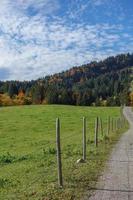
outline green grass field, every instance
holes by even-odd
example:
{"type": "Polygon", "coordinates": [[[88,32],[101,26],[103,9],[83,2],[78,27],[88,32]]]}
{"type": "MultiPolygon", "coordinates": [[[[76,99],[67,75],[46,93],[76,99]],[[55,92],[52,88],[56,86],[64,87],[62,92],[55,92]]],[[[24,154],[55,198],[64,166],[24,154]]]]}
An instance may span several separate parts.
{"type": "Polygon", "coordinates": [[[0,199],[13,200],[28,200],[32,199],[39,200],[65,199],[67,200],[78,199],[86,190],[95,185],[99,174],[103,168],[106,159],[111,147],[115,140],[119,137],[119,133],[111,134],[111,140],[105,142],[103,137],[99,136],[99,146],[97,150],[94,146],[94,122],[96,117],[98,116],[102,118],[104,123],[104,133],[106,133],[107,128],[106,126],[108,115],[115,118],[120,116],[120,108],[109,108],[99,107],[101,108],[89,107],[59,106],[49,105],[51,106],[28,106],[12,107],[0,108],[0,199]],[[62,154],[63,168],[64,188],[59,190],[57,183],[57,173],[55,135],[55,121],[58,116],[61,122],[61,138],[62,154]],[[84,115],[87,119],[87,162],[83,164],[76,164],[76,160],[82,157],[82,119],[84,115]]]}

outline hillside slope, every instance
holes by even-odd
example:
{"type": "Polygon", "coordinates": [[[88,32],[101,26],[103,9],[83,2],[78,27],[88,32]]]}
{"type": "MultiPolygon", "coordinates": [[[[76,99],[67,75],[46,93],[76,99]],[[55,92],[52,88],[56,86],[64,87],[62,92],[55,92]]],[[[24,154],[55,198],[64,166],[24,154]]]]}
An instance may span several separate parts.
{"type": "Polygon", "coordinates": [[[109,105],[113,106],[123,104],[129,104],[130,102],[129,95],[130,91],[129,91],[131,79],[132,79],[131,74],[133,63],[133,54],[122,54],[115,57],[110,57],[102,61],[98,62],[92,62],[88,64],[77,67],[74,67],[67,71],[49,76],[33,81],[23,81],[25,82],[14,81],[0,82],[0,94],[1,92],[0,100],[0,104],[3,105],[6,101],[6,105],[11,104],[11,105],[18,104],[40,104],[44,103],[49,104],[60,104],[83,105],[109,105]]]}

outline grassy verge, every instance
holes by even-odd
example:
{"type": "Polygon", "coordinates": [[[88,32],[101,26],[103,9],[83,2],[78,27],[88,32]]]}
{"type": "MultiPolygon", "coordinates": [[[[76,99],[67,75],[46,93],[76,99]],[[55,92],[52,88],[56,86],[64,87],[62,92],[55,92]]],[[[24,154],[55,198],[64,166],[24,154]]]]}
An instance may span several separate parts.
{"type": "Polygon", "coordinates": [[[95,148],[94,143],[94,123],[97,116],[101,117],[103,121],[104,135],[107,130],[107,122],[108,116],[115,118],[120,117],[120,108],[97,108],[85,107],[63,106],[25,106],[23,107],[14,107],[2,108],[0,111],[0,169],[0,199],[12,200],[17,199],[30,200],[34,199],[43,200],[66,200],[79,199],[84,192],[95,185],[99,175],[103,167],[112,147],[117,141],[121,135],[127,128],[121,129],[115,133],[110,133],[110,139],[106,138],[106,142],[101,134],[99,136],[99,144],[98,148],[95,148]],[[61,141],[62,151],[63,171],[64,189],[59,189],[57,185],[57,170],[56,157],[55,134],[55,121],[56,117],[60,117],[61,123],[61,141]],[[82,118],[83,116],[87,117],[87,159],[86,163],[76,164],[76,160],[82,157],[82,118]]]}

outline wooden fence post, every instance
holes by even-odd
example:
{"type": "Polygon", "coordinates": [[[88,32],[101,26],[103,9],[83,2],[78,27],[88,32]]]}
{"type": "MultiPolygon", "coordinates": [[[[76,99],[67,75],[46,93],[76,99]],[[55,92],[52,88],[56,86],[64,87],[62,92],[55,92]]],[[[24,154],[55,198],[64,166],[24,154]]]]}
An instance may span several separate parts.
{"type": "Polygon", "coordinates": [[[116,132],[118,128],[117,125],[117,118],[116,117],[115,122],[116,132]]]}
{"type": "Polygon", "coordinates": [[[122,118],[120,116],[120,128],[122,128],[122,118]]]}
{"type": "Polygon", "coordinates": [[[116,119],[114,117],[114,132],[116,132],[116,119]]]}
{"type": "Polygon", "coordinates": [[[59,187],[62,187],[63,185],[62,169],[62,167],[61,155],[61,151],[60,136],[60,121],[58,117],[56,120],[56,141],[57,155],[57,160],[58,174],[58,181],[59,187]]]}
{"type": "Polygon", "coordinates": [[[95,123],[95,145],[97,148],[98,144],[98,130],[99,124],[98,126],[99,122],[98,118],[97,116],[95,123]]]}
{"type": "Polygon", "coordinates": [[[119,129],[121,129],[121,122],[120,117],[118,121],[119,121],[119,129]]]}
{"type": "Polygon", "coordinates": [[[85,162],[86,158],[86,119],[87,118],[83,117],[83,159],[85,162]]]}
{"type": "Polygon", "coordinates": [[[101,116],[99,119],[100,132],[102,137],[103,137],[103,122],[101,116]]]}
{"type": "Polygon", "coordinates": [[[112,132],[114,132],[114,119],[112,117],[112,132]]]}

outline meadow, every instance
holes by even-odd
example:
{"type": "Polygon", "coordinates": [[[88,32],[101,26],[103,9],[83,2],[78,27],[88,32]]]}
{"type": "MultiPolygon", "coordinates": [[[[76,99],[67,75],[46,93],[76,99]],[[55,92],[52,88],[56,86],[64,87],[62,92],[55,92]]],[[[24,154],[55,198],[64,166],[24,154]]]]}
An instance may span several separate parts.
{"type": "Polygon", "coordinates": [[[62,199],[66,200],[79,199],[84,192],[95,186],[97,180],[112,147],[124,130],[122,129],[116,132],[110,134],[110,139],[105,140],[105,136],[99,135],[99,144],[98,148],[95,148],[94,141],[95,118],[98,116],[102,118],[103,122],[104,134],[106,134],[108,116],[115,118],[120,117],[120,108],[116,107],[80,107],[72,106],[43,105],[39,106],[29,106],[7,107],[1,107],[0,110],[0,199],[12,200],[16,199],[17,200],[51,200],[62,199]],[[61,141],[63,170],[63,176],[64,188],[58,188],[57,179],[56,143],[55,121],[58,116],[61,122],[61,141]],[[76,161],[82,157],[82,120],[85,116],[87,120],[87,159],[86,163],[77,164],[76,161]]]}

